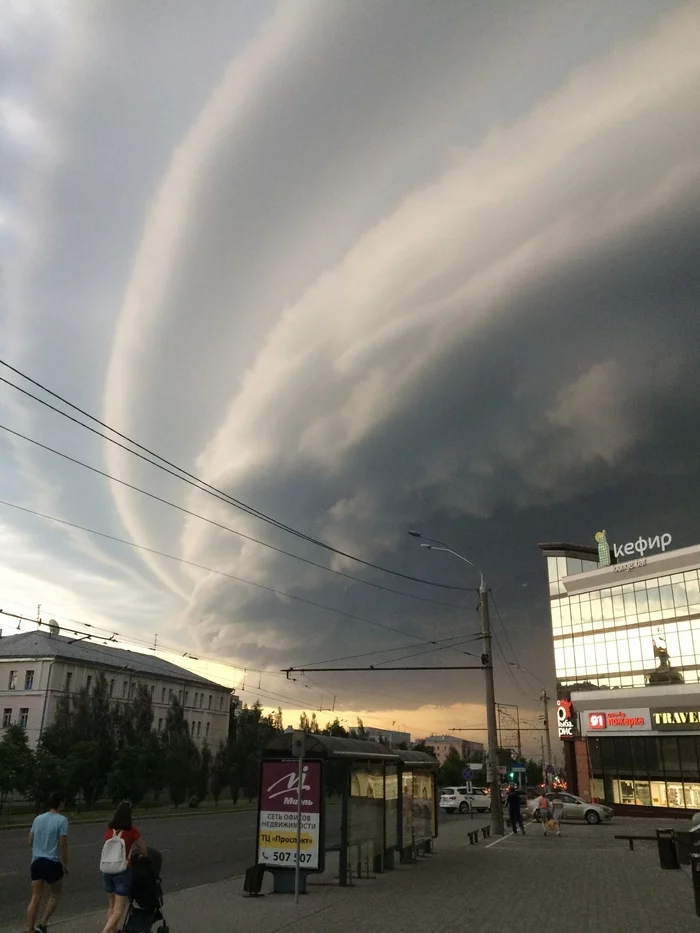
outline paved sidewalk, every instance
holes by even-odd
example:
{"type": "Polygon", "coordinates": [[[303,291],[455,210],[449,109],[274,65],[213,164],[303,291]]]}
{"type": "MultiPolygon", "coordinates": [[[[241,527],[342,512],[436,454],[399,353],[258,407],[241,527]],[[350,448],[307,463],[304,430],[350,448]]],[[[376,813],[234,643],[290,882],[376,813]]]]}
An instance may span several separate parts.
{"type": "MultiPolygon", "coordinates": [[[[456,818],[444,826],[435,854],[369,880],[356,881],[352,888],[339,888],[329,873],[316,879],[297,907],[291,896],[270,895],[255,900],[242,897],[242,879],[220,882],[167,895],[167,869],[164,874],[166,890],[165,912],[173,933],[210,933],[229,930],[238,933],[348,933],[429,933],[437,928],[495,933],[511,928],[523,933],[602,931],[606,933],[698,933],[700,922],[695,916],[690,878],[684,871],[660,871],[655,845],[639,844],[633,853],[613,836],[618,832],[649,833],[651,822],[619,819],[609,826],[566,825],[563,837],[543,836],[537,825],[529,824],[527,836],[508,836],[469,847],[466,833],[479,823],[456,818]]],[[[96,933],[104,922],[102,913],[66,918],[62,911],[51,933],[96,933]]],[[[22,925],[3,929],[1,933],[23,933],[22,925]]]]}

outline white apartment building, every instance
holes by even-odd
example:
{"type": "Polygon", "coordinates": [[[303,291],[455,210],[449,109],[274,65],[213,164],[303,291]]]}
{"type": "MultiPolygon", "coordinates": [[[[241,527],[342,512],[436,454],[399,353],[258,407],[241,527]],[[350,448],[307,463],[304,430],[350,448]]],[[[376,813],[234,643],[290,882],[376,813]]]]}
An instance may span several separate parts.
{"type": "Polygon", "coordinates": [[[101,673],[105,676],[110,695],[116,703],[127,702],[133,698],[139,684],[150,690],[154,715],[153,728],[162,732],[171,699],[175,696],[182,705],[192,738],[200,747],[206,742],[213,748],[226,739],[228,732],[231,690],[188,671],[158,657],[38,630],[0,638],[0,729],[17,723],[26,730],[30,746],[35,747],[43,730],[52,722],[59,698],[67,693],[74,694],[84,688],[90,689],[101,673]]]}
{"type": "Polygon", "coordinates": [[[435,750],[435,755],[440,764],[444,764],[451,749],[455,749],[462,758],[468,758],[470,754],[475,753],[484,754],[484,744],[462,739],[448,735],[432,735],[422,740],[426,745],[431,747],[435,750]]]}

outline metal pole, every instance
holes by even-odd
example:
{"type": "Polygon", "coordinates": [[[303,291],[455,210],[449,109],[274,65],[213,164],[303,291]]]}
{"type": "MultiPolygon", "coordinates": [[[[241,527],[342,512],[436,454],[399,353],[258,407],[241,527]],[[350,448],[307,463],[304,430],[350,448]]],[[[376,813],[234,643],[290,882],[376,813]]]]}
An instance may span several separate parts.
{"type": "MultiPolygon", "coordinates": [[[[547,755],[546,765],[552,765],[552,753],[551,738],[549,726],[549,708],[548,704],[549,698],[546,690],[543,690],[541,700],[542,698],[544,713],[544,733],[547,755]]],[[[549,789],[551,785],[551,779],[550,772],[546,770],[545,783],[549,789]]]]}
{"type": "Polygon", "coordinates": [[[543,784],[547,784],[547,776],[545,758],[544,744],[544,740],[545,739],[541,738],[541,745],[542,767],[542,774],[543,784]]]}
{"type": "Polygon", "coordinates": [[[498,733],[491,643],[492,639],[490,623],[487,589],[482,577],[479,589],[479,606],[482,628],[486,701],[488,754],[487,763],[487,781],[490,787],[491,801],[491,835],[496,836],[504,836],[503,812],[501,802],[498,772],[498,733]]]}
{"type": "Polygon", "coordinates": [[[297,828],[296,851],[295,876],[295,904],[299,903],[300,875],[301,834],[302,796],[303,774],[303,751],[299,756],[297,794],[298,792],[297,813],[297,828]]]}

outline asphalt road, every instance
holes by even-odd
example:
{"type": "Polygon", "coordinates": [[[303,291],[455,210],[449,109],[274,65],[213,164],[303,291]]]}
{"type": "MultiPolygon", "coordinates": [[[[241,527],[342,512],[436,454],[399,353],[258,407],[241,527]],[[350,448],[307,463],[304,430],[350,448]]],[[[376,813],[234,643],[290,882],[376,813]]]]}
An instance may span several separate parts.
{"type": "MultiPolygon", "coordinates": [[[[167,909],[167,893],[240,875],[254,862],[255,852],[256,811],[245,811],[158,819],[139,820],[138,827],[148,842],[164,854],[163,877],[167,909]]],[[[104,830],[101,824],[74,824],[69,831],[69,855],[70,873],[64,883],[63,901],[59,908],[61,917],[65,917],[103,908],[107,899],[101,889],[99,862],[104,830]]],[[[0,831],[0,932],[23,916],[28,898],[30,853],[27,843],[28,831],[23,829],[0,831]]],[[[329,809],[329,823],[334,818],[329,809]]]]}

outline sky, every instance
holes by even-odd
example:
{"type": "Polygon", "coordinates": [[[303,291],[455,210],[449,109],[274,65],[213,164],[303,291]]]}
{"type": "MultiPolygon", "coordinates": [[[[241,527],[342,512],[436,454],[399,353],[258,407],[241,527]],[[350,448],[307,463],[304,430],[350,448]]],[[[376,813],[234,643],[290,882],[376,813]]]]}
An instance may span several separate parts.
{"type": "MultiPolygon", "coordinates": [[[[670,532],[675,548],[697,543],[700,386],[698,310],[700,225],[700,4],[673,0],[553,1],[332,3],[325,0],[244,3],[155,0],[150,3],[8,0],[0,8],[0,342],[2,360],[222,493],[210,495],[71,422],[5,383],[0,383],[0,421],[6,427],[169,502],[164,504],[0,429],[0,609],[102,631],[191,654],[253,701],[353,720],[425,734],[465,728],[472,738],[484,738],[483,677],[477,670],[280,674],[281,669],[321,662],[361,666],[415,654],[406,664],[444,668],[478,663],[477,570],[449,555],[420,549],[409,528],[443,540],[481,568],[493,598],[497,699],[537,726],[539,682],[555,690],[544,568],[537,541],[570,540],[591,544],[599,527],[615,542],[670,532]],[[228,496],[350,556],[335,554],[230,503],[228,496]],[[20,510],[17,506],[121,540],[112,540],[20,510]],[[355,558],[431,583],[416,582],[366,566],[355,558]]],[[[2,366],[0,376],[63,409],[63,405],[2,366]]],[[[532,731],[525,743],[536,752],[540,735],[532,731]]]]}

